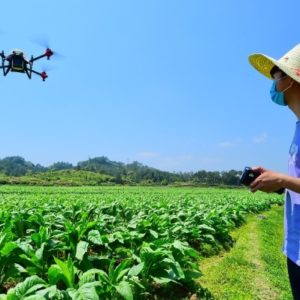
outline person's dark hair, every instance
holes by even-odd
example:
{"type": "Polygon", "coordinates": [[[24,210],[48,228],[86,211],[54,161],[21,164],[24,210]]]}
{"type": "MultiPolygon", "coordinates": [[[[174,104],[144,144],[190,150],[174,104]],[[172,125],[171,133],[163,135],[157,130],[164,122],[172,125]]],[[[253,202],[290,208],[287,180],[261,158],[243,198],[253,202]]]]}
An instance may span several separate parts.
{"type": "Polygon", "coordinates": [[[271,74],[272,78],[274,78],[274,74],[279,71],[281,72],[283,76],[287,76],[287,74],[283,72],[280,68],[275,65],[270,71],[270,76],[271,74]]]}

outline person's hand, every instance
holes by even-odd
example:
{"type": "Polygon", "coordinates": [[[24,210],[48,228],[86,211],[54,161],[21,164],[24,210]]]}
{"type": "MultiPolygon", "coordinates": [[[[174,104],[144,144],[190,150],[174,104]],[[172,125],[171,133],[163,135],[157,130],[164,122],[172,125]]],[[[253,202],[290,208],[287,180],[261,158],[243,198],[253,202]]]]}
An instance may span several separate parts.
{"type": "Polygon", "coordinates": [[[250,185],[251,190],[252,192],[256,192],[258,190],[269,193],[280,190],[282,187],[283,189],[282,182],[282,178],[283,174],[275,172],[265,169],[261,167],[256,167],[252,169],[262,174],[256,178],[250,185]]]}

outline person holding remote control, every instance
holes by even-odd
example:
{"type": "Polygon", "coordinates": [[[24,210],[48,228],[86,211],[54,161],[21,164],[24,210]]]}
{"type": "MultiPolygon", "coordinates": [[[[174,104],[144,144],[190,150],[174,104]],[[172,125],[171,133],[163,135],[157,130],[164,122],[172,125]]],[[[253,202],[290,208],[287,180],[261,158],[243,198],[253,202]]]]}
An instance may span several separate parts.
{"type": "Polygon", "coordinates": [[[249,63],[262,74],[273,81],[270,90],[270,95],[273,102],[279,105],[286,106],[296,115],[297,119],[295,133],[290,147],[289,154],[288,175],[268,170],[262,167],[256,167],[251,169],[256,176],[250,184],[251,191],[255,192],[259,190],[265,192],[275,192],[285,189],[285,210],[284,219],[285,235],[283,247],[283,252],[287,257],[287,263],[289,278],[294,299],[300,300],[300,44],[298,44],[279,59],[278,60],[263,54],[253,54],[249,56],[249,63]]]}

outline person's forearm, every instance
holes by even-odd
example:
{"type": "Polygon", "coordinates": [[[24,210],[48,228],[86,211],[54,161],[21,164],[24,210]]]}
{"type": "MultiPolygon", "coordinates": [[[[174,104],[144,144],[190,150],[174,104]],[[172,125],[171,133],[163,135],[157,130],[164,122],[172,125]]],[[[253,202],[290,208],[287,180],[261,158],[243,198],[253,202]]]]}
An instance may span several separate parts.
{"type": "Polygon", "coordinates": [[[300,178],[290,176],[284,175],[286,176],[283,176],[281,180],[282,180],[282,187],[293,191],[297,193],[300,193],[300,178]]]}

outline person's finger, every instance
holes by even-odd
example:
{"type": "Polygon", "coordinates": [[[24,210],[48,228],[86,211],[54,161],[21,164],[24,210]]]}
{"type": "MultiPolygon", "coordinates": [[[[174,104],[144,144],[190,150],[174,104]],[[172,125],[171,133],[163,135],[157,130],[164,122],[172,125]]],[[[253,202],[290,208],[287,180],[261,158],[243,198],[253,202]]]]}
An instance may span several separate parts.
{"type": "Polygon", "coordinates": [[[258,190],[262,191],[266,191],[265,190],[262,184],[260,183],[256,185],[251,188],[251,191],[254,192],[258,191],[258,190]]]}
{"type": "Polygon", "coordinates": [[[250,185],[250,187],[252,191],[256,191],[262,187],[261,176],[257,177],[250,185]]]}
{"type": "Polygon", "coordinates": [[[255,166],[257,167],[253,167],[252,170],[256,172],[262,173],[266,172],[266,169],[260,166],[255,166]]]}

